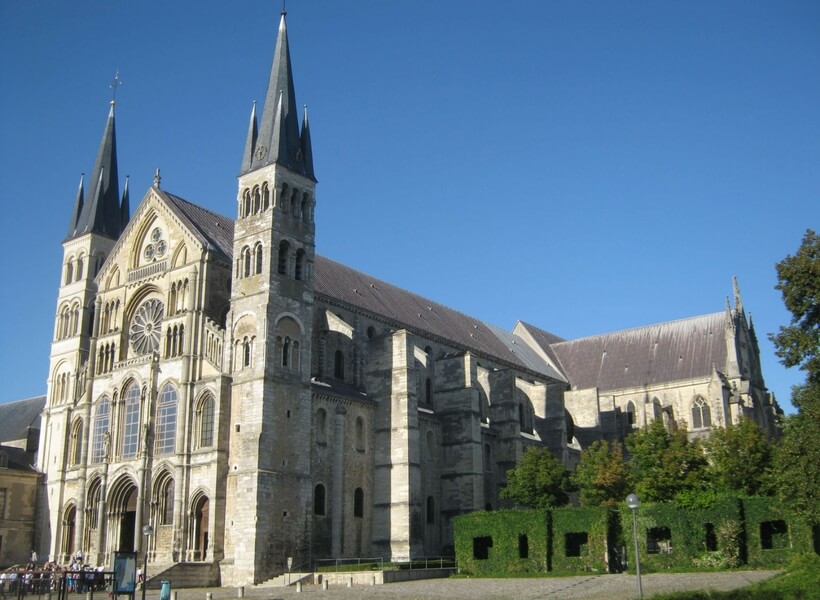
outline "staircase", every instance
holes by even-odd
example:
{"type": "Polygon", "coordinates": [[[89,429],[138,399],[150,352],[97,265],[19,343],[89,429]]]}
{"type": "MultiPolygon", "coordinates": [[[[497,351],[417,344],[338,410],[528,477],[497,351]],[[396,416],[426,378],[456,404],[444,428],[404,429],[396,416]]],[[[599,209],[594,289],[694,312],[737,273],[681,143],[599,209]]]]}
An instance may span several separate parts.
{"type": "Polygon", "coordinates": [[[146,585],[146,589],[160,589],[162,580],[166,580],[171,583],[172,589],[177,588],[216,587],[220,586],[220,572],[218,563],[199,562],[177,563],[163,567],[158,565],[156,573],[150,573],[146,585]]]}

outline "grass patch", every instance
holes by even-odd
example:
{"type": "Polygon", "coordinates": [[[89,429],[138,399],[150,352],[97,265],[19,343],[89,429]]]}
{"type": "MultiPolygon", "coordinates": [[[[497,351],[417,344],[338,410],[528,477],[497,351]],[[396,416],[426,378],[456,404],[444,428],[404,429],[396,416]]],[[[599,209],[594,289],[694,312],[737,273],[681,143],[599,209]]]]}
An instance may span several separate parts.
{"type": "Polygon", "coordinates": [[[725,592],[712,591],[678,592],[651,596],[653,600],[820,600],[820,556],[813,554],[805,554],[797,557],[788,564],[787,571],[766,581],[739,589],[725,592]]]}

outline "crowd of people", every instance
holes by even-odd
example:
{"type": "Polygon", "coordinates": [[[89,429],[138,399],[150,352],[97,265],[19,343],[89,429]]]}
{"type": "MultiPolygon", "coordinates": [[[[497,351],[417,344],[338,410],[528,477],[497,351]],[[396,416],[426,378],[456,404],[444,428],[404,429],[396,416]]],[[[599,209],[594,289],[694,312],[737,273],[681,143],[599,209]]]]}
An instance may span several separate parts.
{"type": "Polygon", "coordinates": [[[71,556],[71,562],[66,566],[61,566],[54,562],[48,561],[41,565],[38,564],[36,552],[32,552],[29,562],[25,565],[19,565],[0,572],[0,597],[33,594],[41,595],[58,589],[63,579],[65,580],[66,590],[73,593],[83,593],[101,591],[106,589],[106,580],[103,566],[95,567],[84,562],[82,552],[78,552],[71,556]]]}

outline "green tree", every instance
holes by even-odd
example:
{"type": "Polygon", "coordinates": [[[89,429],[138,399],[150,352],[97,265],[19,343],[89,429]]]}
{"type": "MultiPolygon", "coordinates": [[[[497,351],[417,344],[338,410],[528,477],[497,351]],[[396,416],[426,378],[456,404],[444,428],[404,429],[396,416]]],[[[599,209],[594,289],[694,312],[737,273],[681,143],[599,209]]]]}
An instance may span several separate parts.
{"type": "Polygon", "coordinates": [[[635,491],[643,501],[660,502],[670,501],[680,494],[704,488],[707,462],[699,443],[689,441],[685,427],[682,423],[671,432],[667,431],[661,420],[655,420],[644,429],[634,432],[626,438],[626,446],[631,456],[630,464],[635,491]]]}
{"type": "Polygon", "coordinates": [[[778,277],[777,289],[781,291],[785,305],[792,314],[790,326],[780,328],[779,333],[770,337],[783,364],[788,367],[798,366],[807,373],[805,384],[792,388],[792,403],[799,411],[785,418],[783,426],[783,435],[775,450],[773,474],[780,502],[809,524],[820,524],[820,358],[817,351],[820,346],[820,238],[811,230],[807,230],[800,247],[794,256],[788,256],[776,265],[778,277]]]}
{"type": "Polygon", "coordinates": [[[501,498],[513,500],[517,505],[540,509],[565,505],[569,502],[568,493],[572,491],[569,472],[560,461],[547,448],[527,448],[524,453],[521,460],[515,468],[507,471],[507,485],[501,492],[501,498]]]}
{"type": "Polygon", "coordinates": [[[770,441],[755,422],[743,417],[738,424],[713,430],[704,445],[709,460],[708,475],[716,492],[737,495],[767,495],[770,489],[772,446],[770,441]]]}
{"type": "Polygon", "coordinates": [[[781,291],[785,306],[792,314],[790,325],[780,328],[779,333],[769,336],[776,347],[776,353],[786,367],[798,366],[807,372],[807,383],[820,384],[820,357],[817,352],[820,347],[820,239],[814,231],[807,229],[800,247],[794,256],[790,255],[776,265],[778,280],[776,288],[781,291]]]}
{"type": "Polygon", "coordinates": [[[616,506],[625,499],[631,491],[631,484],[629,478],[629,470],[624,458],[623,447],[618,441],[611,444],[604,440],[594,442],[581,453],[580,463],[571,479],[580,493],[580,502],[582,506],[616,506]]]}

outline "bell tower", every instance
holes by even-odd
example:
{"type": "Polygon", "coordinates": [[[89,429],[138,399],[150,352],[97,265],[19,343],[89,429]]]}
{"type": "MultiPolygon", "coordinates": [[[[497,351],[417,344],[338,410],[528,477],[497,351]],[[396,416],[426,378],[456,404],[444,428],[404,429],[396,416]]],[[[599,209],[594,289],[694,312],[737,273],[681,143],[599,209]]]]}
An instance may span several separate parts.
{"type": "Polygon", "coordinates": [[[310,369],[314,295],[313,289],[315,180],[306,110],[299,129],[285,15],[281,13],[275,52],[261,120],[257,123],[256,106],[252,111],[239,180],[233,250],[234,261],[229,322],[232,382],[226,556],[233,554],[235,582],[258,582],[286,569],[288,556],[297,564],[307,559],[309,550],[311,497],[310,458],[311,400],[310,369]]]}
{"type": "MultiPolygon", "coordinates": [[[[115,126],[115,105],[112,101],[86,195],[84,178],[81,178],[63,247],[63,259],[49,369],[47,399],[41,431],[40,469],[47,473],[49,512],[56,516],[63,507],[63,480],[76,478],[82,487],[84,483],[90,424],[91,384],[95,368],[95,321],[97,289],[96,275],[128,222],[130,214],[127,182],[121,201],[119,194],[115,126]]],[[[84,516],[83,506],[77,505],[73,515],[61,515],[50,520],[66,530],[50,530],[50,546],[55,554],[51,559],[62,560],[73,549],[79,548],[84,516]]],[[[82,505],[84,493],[77,500],[82,505]]]]}

